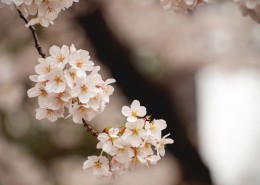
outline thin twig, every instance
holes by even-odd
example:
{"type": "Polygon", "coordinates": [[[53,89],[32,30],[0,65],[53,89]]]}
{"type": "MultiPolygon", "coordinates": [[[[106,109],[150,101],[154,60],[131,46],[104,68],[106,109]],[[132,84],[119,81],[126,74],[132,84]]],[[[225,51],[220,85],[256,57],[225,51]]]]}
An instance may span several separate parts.
{"type": "MultiPolygon", "coordinates": [[[[37,50],[39,54],[39,56],[40,54],[42,58],[45,58],[46,56],[42,51],[42,49],[40,45],[36,31],[36,29],[32,26],[30,24],[29,29],[31,30],[33,37],[35,45],[35,47],[37,50]]],[[[26,24],[28,24],[29,21],[25,18],[21,11],[17,8],[17,10],[21,19],[23,19],[26,24]]]]}
{"type": "Polygon", "coordinates": [[[98,137],[99,133],[99,132],[94,129],[89,125],[91,124],[89,124],[83,119],[82,119],[84,127],[86,127],[87,131],[89,131],[94,137],[98,137]]]}

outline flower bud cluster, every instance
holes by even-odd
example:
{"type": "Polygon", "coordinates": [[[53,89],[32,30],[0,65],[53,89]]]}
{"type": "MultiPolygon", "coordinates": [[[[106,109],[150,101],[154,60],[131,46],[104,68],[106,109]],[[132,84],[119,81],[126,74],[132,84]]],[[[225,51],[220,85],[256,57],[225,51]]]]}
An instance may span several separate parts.
{"type": "Polygon", "coordinates": [[[68,8],[71,7],[74,2],[79,2],[79,0],[0,0],[0,4],[13,5],[20,9],[25,17],[29,17],[30,19],[29,23],[25,25],[28,27],[31,25],[40,24],[45,27],[49,27],[49,24],[53,24],[53,22],[57,17],[60,11],[68,8]]]}
{"type": "Polygon", "coordinates": [[[238,3],[240,7],[240,11],[241,10],[243,15],[246,16],[248,15],[257,22],[260,23],[260,1],[258,0],[233,0],[238,3]]]}
{"type": "Polygon", "coordinates": [[[210,0],[160,0],[161,4],[165,10],[171,10],[177,13],[189,13],[189,12],[194,10],[197,6],[209,1],[210,0]]]}
{"type": "Polygon", "coordinates": [[[54,45],[49,50],[50,56],[46,58],[39,58],[38,61],[40,63],[35,66],[36,75],[29,76],[31,80],[37,84],[27,92],[29,97],[38,97],[39,108],[36,111],[36,118],[40,120],[46,117],[48,119],[53,122],[60,118],[64,117],[64,109],[68,108],[69,116],[72,116],[75,123],[83,123],[82,119],[89,121],[104,110],[105,106],[109,101],[109,97],[113,93],[114,89],[110,84],[116,81],[113,79],[108,79],[104,81],[99,73],[100,67],[95,65],[90,59],[89,52],[84,50],[78,50],[72,45],[69,47],[64,44],[61,48],[54,45]]]}
{"type": "Polygon", "coordinates": [[[130,171],[135,168],[144,166],[155,165],[165,154],[165,145],[174,143],[172,139],[168,138],[169,134],[162,137],[162,132],[167,126],[165,121],[161,119],[157,120],[151,120],[149,116],[145,117],[146,113],[146,108],[140,105],[139,101],[134,100],[130,107],[124,106],[122,110],[123,115],[127,116],[127,121],[125,125],[119,128],[106,128],[103,132],[99,134],[97,138],[99,141],[97,145],[97,149],[102,149],[102,153],[105,152],[111,156],[110,160],[102,155],[98,156],[89,156],[87,160],[84,162],[83,169],[93,169],[94,175],[98,177],[108,176],[112,177],[123,174],[125,172],[130,171]]]}

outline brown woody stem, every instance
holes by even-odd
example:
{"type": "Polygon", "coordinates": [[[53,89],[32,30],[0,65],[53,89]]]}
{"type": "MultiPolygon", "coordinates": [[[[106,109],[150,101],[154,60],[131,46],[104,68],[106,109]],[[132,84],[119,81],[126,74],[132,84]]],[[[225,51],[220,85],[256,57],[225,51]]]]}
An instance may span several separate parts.
{"type": "Polygon", "coordinates": [[[98,137],[99,133],[99,132],[92,128],[90,124],[89,124],[83,119],[82,119],[84,127],[86,127],[87,131],[89,131],[94,137],[98,137]]]}
{"type": "MultiPolygon", "coordinates": [[[[40,54],[42,58],[45,58],[46,56],[42,51],[42,49],[40,45],[36,31],[36,30],[33,26],[29,26],[29,30],[30,29],[33,36],[34,41],[35,45],[35,47],[37,50],[39,54],[39,56],[40,54]]],[[[21,19],[23,19],[26,24],[28,24],[29,21],[25,18],[21,11],[17,8],[17,10],[21,19]]]]}

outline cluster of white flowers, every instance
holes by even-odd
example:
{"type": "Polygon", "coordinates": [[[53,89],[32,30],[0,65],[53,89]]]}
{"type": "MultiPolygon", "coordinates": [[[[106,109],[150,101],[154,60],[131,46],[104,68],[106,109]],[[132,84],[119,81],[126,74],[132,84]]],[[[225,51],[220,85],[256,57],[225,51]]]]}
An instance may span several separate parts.
{"type": "Polygon", "coordinates": [[[116,81],[113,79],[108,79],[104,81],[99,73],[100,67],[95,65],[90,59],[89,52],[84,50],[78,50],[72,45],[69,47],[64,45],[60,48],[57,46],[52,46],[49,50],[50,56],[46,58],[39,58],[38,60],[39,64],[35,66],[36,75],[29,76],[31,80],[36,83],[35,87],[28,90],[28,97],[38,97],[38,102],[40,107],[36,110],[36,118],[40,120],[46,117],[53,122],[59,118],[64,117],[64,108],[67,107],[69,111],[69,116],[73,116],[73,121],[77,123],[83,123],[82,119],[89,121],[104,110],[105,106],[109,101],[109,97],[113,93],[114,89],[110,84],[116,81]]]}
{"type": "Polygon", "coordinates": [[[30,20],[28,24],[26,24],[27,27],[31,25],[40,24],[45,27],[49,27],[49,24],[53,24],[53,22],[57,17],[60,11],[68,8],[71,7],[74,2],[79,2],[79,0],[0,0],[0,6],[3,5],[14,5],[21,10],[24,16],[30,18],[30,20]]]}
{"type": "Polygon", "coordinates": [[[194,10],[195,7],[209,1],[210,0],[160,0],[161,3],[164,9],[169,10],[171,10],[177,13],[187,13],[194,10]]]}
{"type": "Polygon", "coordinates": [[[241,10],[243,15],[245,16],[249,15],[250,16],[256,21],[259,23],[260,23],[260,0],[233,0],[239,4],[241,10]]]}
{"type": "Polygon", "coordinates": [[[137,167],[153,165],[165,155],[165,144],[172,144],[174,140],[167,138],[168,134],[162,137],[162,132],[167,126],[165,121],[161,119],[157,120],[151,120],[149,116],[145,117],[146,113],[146,108],[140,105],[140,101],[134,100],[130,107],[124,106],[122,109],[122,113],[127,117],[127,121],[125,125],[119,128],[106,128],[103,132],[99,134],[97,138],[100,142],[96,145],[98,149],[103,149],[100,156],[89,156],[87,160],[84,162],[83,169],[93,169],[95,176],[100,177],[107,176],[114,177],[122,174],[127,171],[131,171],[137,167]],[[111,156],[111,160],[103,156],[102,155],[103,152],[105,152],[111,156]]]}

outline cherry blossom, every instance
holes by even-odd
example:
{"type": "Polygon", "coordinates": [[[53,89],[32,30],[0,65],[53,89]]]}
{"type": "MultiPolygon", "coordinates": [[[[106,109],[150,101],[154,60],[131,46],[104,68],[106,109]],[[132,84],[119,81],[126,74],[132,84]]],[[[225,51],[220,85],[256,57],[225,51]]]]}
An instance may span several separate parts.
{"type": "Polygon", "coordinates": [[[144,117],[146,114],[146,108],[144,106],[140,106],[140,102],[138,100],[134,100],[131,105],[130,107],[126,106],[123,106],[122,109],[122,114],[127,117],[127,121],[131,122],[135,122],[138,118],[139,117],[144,117]]]}
{"type": "Polygon", "coordinates": [[[89,159],[88,160],[84,162],[83,169],[93,169],[93,172],[96,177],[107,176],[109,175],[109,162],[107,158],[103,156],[97,157],[99,156],[91,156],[87,158],[89,159]]]}
{"type": "MultiPolygon", "coordinates": [[[[113,128],[108,127],[101,133],[96,137],[99,141],[97,145],[97,149],[102,149],[101,156],[102,156],[104,152],[111,156],[108,161],[109,162],[108,169],[109,173],[105,172],[96,173],[96,177],[106,176],[113,177],[119,176],[134,169],[146,166],[155,165],[165,154],[165,145],[174,143],[172,139],[168,138],[169,134],[161,138],[161,133],[166,127],[166,121],[160,119],[156,119],[150,120],[150,116],[144,117],[145,113],[141,115],[145,118],[139,118],[134,121],[130,122],[126,122],[125,125],[118,128],[113,128]]],[[[125,105],[122,109],[122,114],[124,114],[126,109],[137,108],[141,108],[140,103],[138,100],[134,100],[130,108],[125,105]]],[[[93,156],[94,164],[98,160],[96,156],[93,156]]],[[[86,163],[91,163],[90,157],[84,164],[83,169],[86,163]]],[[[146,113],[146,108],[142,106],[142,108],[146,113]]],[[[89,166],[96,167],[93,164],[89,166]]]]}
{"type": "Polygon", "coordinates": [[[116,81],[113,79],[108,79],[104,81],[99,73],[100,67],[98,66],[94,66],[94,63],[88,59],[90,59],[89,53],[84,50],[77,50],[74,45],[69,46],[63,45],[61,48],[57,46],[53,46],[49,49],[50,55],[46,58],[39,58],[38,63],[35,67],[36,75],[31,75],[30,78],[33,82],[36,82],[35,86],[28,90],[28,97],[38,97],[39,107],[37,110],[36,119],[42,119],[45,117],[51,121],[55,121],[59,118],[64,117],[64,108],[68,108],[69,115],[67,117],[72,116],[73,121],[76,123],[83,123],[83,119],[87,121],[92,120],[95,116],[103,111],[107,103],[109,103],[109,96],[113,94],[114,88],[109,84],[116,81]],[[75,59],[82,61],[82,66],[74,65],[76,61],[75,59]],[[63,110],[57,114],[57,110],[63,110]]]}
{"type": "Polygon", "coordinates": [[[45,27],[48,27],[49,25],[54,23],[53,21],[57,18],[59,13],[63,10],[70,8],[73,4],[75,2],[79,2],[79,0],[0,0],[0,8],[4,5],[10,5],[15,6],[22,12],[24,16],[30,19],[27,25],[26,23],[27,28],[28,27],[32,25],[39,24],[40,24],[45,27]]]}

